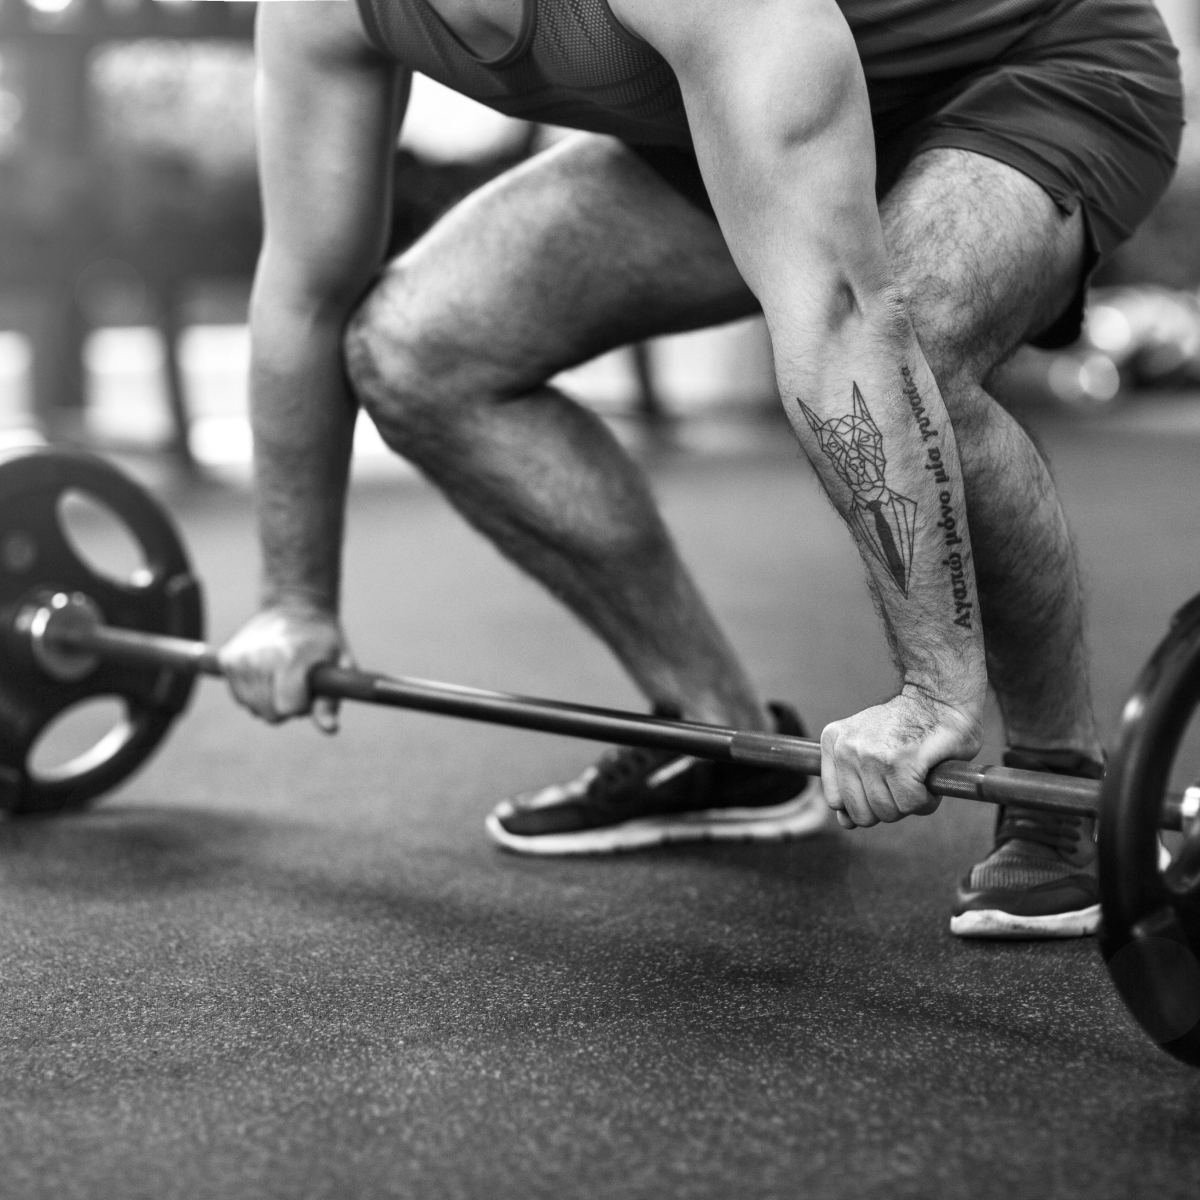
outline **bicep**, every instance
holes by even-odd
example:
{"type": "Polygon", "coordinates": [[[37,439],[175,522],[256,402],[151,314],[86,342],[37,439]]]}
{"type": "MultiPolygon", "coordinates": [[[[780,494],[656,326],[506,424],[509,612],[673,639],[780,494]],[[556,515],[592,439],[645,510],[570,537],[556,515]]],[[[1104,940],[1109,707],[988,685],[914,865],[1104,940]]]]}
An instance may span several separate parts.
{"type": "Polygon", "coordinates": [[[260,170],[265,226],[261,273],[296,295],[322,303],[351,304],[378,268],[388,237],[392,159],[408,83],[406,74],[371,50],[349,18],[358,21],[352,4],[305,4],[260,5],[257,38],[258,76],[256,94],[260,170]]]}
{"type": "Polygon", "coordinates": [[[874,141],[865,82],[854,39],[835,0],[754,0],[733,10],[717,0],[673,0],[657,7],[648,0],[624,0],[625,5],[646,8],[647,32],[679,77],[696,151],[717,215],[742,272],[765,306],[770,307],[775,284],[783,283],[793,303],[806,289],[797,290],[797,275],[816,281],[824,270],[873,273],[884,256],[874,192],[875,172],[874,141]]]}

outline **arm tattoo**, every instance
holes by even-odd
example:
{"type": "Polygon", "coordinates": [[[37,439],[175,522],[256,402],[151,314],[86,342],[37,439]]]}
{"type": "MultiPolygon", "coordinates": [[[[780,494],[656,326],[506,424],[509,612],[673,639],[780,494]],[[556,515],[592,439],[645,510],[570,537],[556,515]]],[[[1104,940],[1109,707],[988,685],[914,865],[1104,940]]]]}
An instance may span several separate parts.
{"type": "MultiPolygon", "coordinates": [[[[958,531],[952,494],[947,487],[938,494],[940,518],[937,524],[942,533],[943,544],[948,555],[941,562],[948,570],[955,609],[954,623],[962,628],[973,629],[973,601],[970,596],[966,574],[970,555],[966,560],[958,549],[964,540],[958,531]]],[[[949,485],[950,479],[942,460],[939,431],[931,425],[914,380],[908,366],[900,366],[901,374],[904,381],[903,393],[910,406],[924,445],[931,440],[936,444],[925,446],[926,456],[925,470],[932,472],[934,483],[949,485]]]]}
{"type": "MultiPolygon", "coordinates": [[[[852,385],[852,414],[823,421],[797,397],[800,407],[824,454],[851,493],[851,509],[847,519],[859,539],[882,565],[905,597],[908,593],[915,541],[917,502],[888,488],[884,475],[887,461],[883,451],[882,432],[873,420],[856,383],[852,385]]],[[[937,523],[946,553],[941,565],[947,568],[955,610],[954,623],[969,630],[973,627],[974,603],[967,583],[968,558],[957,548],[963,545],[951,492],[948,487],[938,493],[939,519],[937,523]]],[[[931,472],[934,484],[949,485],[950,479],[942,459],[939,430],[931,424],[909,368],[902,366],[903,394],[911,408],[923,444],[926,456],[925,469],[931,472]]]]}
{"type": "Polygon", "coordinates": [[[847,519],[858,537],[885,568],[897,587],[907,598],[914,548],[917,505],[915,501],[891,490],[885,482],[884,473],[886,465],[882,433],[871,416],[857,384],[853,384],[851,414],[823,422],[797,397],[800,408],[834,469],[851,492],[851,509],[847,519]]]}

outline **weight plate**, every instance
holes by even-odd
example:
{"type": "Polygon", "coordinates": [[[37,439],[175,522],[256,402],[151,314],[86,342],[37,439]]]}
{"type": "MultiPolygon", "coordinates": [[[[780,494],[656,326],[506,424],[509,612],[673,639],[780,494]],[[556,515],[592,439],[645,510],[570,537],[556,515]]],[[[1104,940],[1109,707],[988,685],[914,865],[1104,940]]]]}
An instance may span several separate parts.
{"type": "Polygon", "coordinates": [[[1200,1065],[1200,823],[1185,822],[1185,840],[1168,868],[1160,864],[1159,830],[1172,769],[1183,735],[1200,700],[1200,595],[1177,614],[1168,633],[1140,675],[1123,712],[1119,746],[1108,767],[1101,794],[1099,829],[1100,888],[1103,918],[1100,945],[1111,976],[1125,1003],[1144,1030],[1169,1053],[1192,1065],[1200,1065]]]}
{"type": "Polygon", "coordinates": [[[138,485],[100,457],[79,452],[36,447],[0,457],[0,808],[12,814],[46,814],[78,808],[127,779],[154,751],[189,700],[196,679],[192,673],[103,662],[80,679],[54,679],[34,660],[28,639],[15,626],[22,610],[53,592],[84,593],[109,625],[194,639],[203,639],[202,596],[180,537],[163,509],[138,485]],[[140,549],[146,567],[124,581],[100,574],[76,552],[62,524],[62,502],[67,493],[80,493],[104,506],[121,522],[140,549]],[[40,735],[63,712],[82,701],[101,696],[119,697],[126,709],[126,720],[85,754],[55,769],[34,773],[29,759],[40,735]]]}

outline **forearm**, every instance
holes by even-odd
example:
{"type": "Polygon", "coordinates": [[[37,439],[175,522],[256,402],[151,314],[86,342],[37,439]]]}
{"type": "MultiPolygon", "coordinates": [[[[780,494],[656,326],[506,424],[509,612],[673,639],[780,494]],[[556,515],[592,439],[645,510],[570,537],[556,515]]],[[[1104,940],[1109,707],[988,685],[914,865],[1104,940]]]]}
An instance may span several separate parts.
{"type": "Polygon", "coordinates": [[[303,604],[334,613],[338,606],[345,499],[356,408],[344,379],[341,352],[343,315],[302,308],[270,286],[261,284],[256,290],[252,326],[251,408],[257,481],[257,505],[263,567],[262,604],[303,604]]]}
{"type": "Polygon", "coordinates": [[[781,393],[795,431],[833,503],[847,523],[862,556],[905,684],[941,701],[974,708],[982,703],[986,677],[969,533],[955,436],[935,381],[901,307],[885,290],[860,296],[842,320],[834,322],[819,345],[777,313],[773,322],[781,393]]]}
{"type": "Polygon", "coordinates": [[[263,6],[258,19],[257,127],[266,232],[251,304],[252,360],[251,402],[264,573],[264,604],[298,603],[333,613],[337,609],[345,495],[356,409],[343,375],[342,341],[345,322],[381,265],[388,238],[391,160],[406,95],[407,76],[369,47],[356,10],[349,4],[279,4],[263,6]]]}

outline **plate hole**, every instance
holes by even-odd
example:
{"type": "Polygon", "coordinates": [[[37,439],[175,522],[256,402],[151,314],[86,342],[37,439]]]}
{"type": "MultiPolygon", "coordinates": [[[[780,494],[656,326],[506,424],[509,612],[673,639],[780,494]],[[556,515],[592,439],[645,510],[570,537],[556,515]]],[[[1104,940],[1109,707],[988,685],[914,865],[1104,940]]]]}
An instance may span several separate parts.
{"type": "Polygon", "coordinates": [[[149,569],[142,549],[124,521],[108,506],[87,493],[73,489],[64,493],[59,502],[59,517],[66,539],[80,559],[96,574],[124,584],[145,582],[149,576],[149,569]]]}
{"type": "Polygon", "coordinates": [[[131,733],[126,704],[117,696],[101,696],[86,699],[68,708],[54,718],[37,739],[28,756],[27,767],[31,776],[39,782],[55,782],[79,776],[110,758],[124,745],[131,733]]]}

